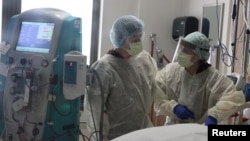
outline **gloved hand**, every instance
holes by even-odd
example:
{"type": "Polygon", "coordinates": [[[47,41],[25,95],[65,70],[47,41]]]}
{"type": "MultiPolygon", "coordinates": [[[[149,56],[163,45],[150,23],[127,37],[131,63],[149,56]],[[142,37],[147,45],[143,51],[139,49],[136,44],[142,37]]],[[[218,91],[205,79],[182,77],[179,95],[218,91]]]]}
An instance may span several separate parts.
{"type": "Polygon", "coordinates": [[[206,126],[211,125],[217,125],[217,119],[211,116],[208,116],[205,122],[205,125],[208,125],[206,126]]]}
{"type": "Polygon", "coordinates": [[[174,107],[174,108],[173,112],[181,119],[183,120],[191,118],[194,119],[195,117],[194,118],[194,113],[191,111],[185,106],[178,104],[174,107]]]}

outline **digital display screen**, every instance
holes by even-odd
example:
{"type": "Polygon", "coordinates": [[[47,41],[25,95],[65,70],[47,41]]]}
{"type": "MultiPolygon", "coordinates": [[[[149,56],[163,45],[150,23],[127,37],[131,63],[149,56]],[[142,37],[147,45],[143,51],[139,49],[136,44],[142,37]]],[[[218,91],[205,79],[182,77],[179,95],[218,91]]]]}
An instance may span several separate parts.
{"type": "Polygon", "coordinates": [[[53,23],[37,22],[33,22],[23,21],[21,24],[20,32],[18,38],[17,44],[16,47],[16,51],[37,52],[38,53],[49,53],[53,33],[55,24],[53,23]]]}
{"type": "Polygon", "coordinates": [[[73,61],[65,61],[65,65],[64,76],[64,83],[71,84],[76,84],[77,80],[77,62],[73,61]]]}

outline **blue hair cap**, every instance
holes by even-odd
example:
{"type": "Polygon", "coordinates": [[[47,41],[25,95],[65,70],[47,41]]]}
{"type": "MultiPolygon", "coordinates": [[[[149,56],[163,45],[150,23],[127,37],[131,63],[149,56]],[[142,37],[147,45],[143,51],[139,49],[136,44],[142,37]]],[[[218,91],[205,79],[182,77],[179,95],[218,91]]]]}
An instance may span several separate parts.
{"type": "Polygon", "coordinates": [[[132,15],[127,15],[120,17],[117,19],[115,21],[112,26],[110,33],[110,39],[113,45],[118,48],[122,46],[126,39],[131,36],[141,34],[143,31],[144,26],[144,22],[140,19],[132,15]]]}

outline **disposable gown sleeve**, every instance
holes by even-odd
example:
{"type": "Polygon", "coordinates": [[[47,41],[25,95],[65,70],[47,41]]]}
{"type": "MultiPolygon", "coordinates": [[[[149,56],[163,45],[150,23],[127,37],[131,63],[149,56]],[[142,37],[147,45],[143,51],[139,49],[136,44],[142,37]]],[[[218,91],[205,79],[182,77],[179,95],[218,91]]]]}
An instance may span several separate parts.
{"type": "MultiPolygon", "coordinates": [[[[216,104],[208,110],[208,115],[215,117],[219,123],[220,122],[223,121],[230,117],[234,113],[239,111],[243,109],[240,108],[245,105],[245,99],[244,95],[242,91],[237,91],[233,84],[228,84],[230,85],[219,85],[216,87],[222,87],[217,89],[223,89],[226,91],[221,92],[221,97],[218,97],[218,100],[216,104]]],[[[228,81],[230,81],[229,79],[228,81]]],[[[213,101],[212,99],[211,101],[213,101]]]]}
{"type": "Polygon", "coordinates": [[[149,61],[143,61],[147,63],[144,64],[144,69],[146,70],[147,74],[149,77],[148,79],[153,82],[151,84],[150,82],[152,88],[151,90],[152,98],[153,100],[154,94],[153,90],[154,91],[156,87],[155,84],[156,86],[155,79],[156,75],[158,71],[157,63],[156,62],[154,58],[150,56],[151,55],[147,52],[145,53],[146,55],[144,56],[147,56],[147,60],[149,61]]]}
{"type": "Polygon", "coordinates": [[[241,107],[245,105],[245,99],[244,95],[242,91],[237,91],[235,86],[233,83],[227,76],[216,73],[217,72],[215,69],[214,71],[210,77],[212,81],[208,84],[208,88],[212,91],[211,92],[208,105],[209,109],[208,110],[208,115],[212,116],[217,119],[218,122],[224,121],[225,120],[231,116],[233,114],[241,110],[241,107]]]}
{"type": "Polygon", "coordinates": [[[92,85],[88,86],[87,90],[87,94],[84,100],[85,100],[84,105],[87,116],[87,128],[92,135],[91,137],[91,141],[96,141],[98,140],[97,137],[99,138],[100,128],[101,114],[101,107],[104,106],[103,121],[103,128],[102,132],[103,136],[103,141],[107,141],[109,140],[108,138],[110,125],[109,123],[108,116],[105,112],[106,106],[105,108],[105,104],[104,104],[107,98],[108,89],[107,88],[109,84],[105,70],[101,70],[96,68],[97,69],[96,74],[100,78],[98,81],[97,76],[94,77],[94,81],[92,85]],[[98,133],[96,134],[93,133],[98,133]]]}
{"type": "Polygon", "coordinates": [[[151,89],[151,95],[152,93],[151,97],[153,100],[154,95],[153,91],[155,90],[155,77],[158,71],[157,63],[156,62],[154,58],[152,57],[151,56],[146,50],[143,50],[137,57],[137,63],[138,61],[139,65],[142,65],[143,71],[140,71],[142,72],[144,71],[146,73],[142,74],[147,77],[148,81],[150,81],[148,85],[149,87],[153,87],[151,89]]]}
{"type": "Polygon", "coordinates": [[[173,108],[179,103],[175,102],[177,101],[177,97],[174,93],[170,88],[171,85],[170,84],[168,81],[167,76],[166,74],[171,72],[171,67],[166,66],[156,74],[155,82],[154,95],[154,109],[157,115],[167,115],[172,117],[176,117],[176,116],[173,112],[173,108]]]}

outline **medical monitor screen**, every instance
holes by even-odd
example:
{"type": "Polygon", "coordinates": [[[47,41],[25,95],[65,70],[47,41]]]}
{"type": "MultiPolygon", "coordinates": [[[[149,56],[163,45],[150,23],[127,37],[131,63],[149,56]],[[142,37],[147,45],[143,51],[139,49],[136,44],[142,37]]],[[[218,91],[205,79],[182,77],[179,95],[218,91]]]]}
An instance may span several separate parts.
{"type": "Polygon", "coordinates": [[[22,21],[20,31],[16,47],[16,51],[22,51],[40,53],[48,53],[51,45],[51,42],[55,24],[53,23],[38,22],[34,22],[22,21]]]}

